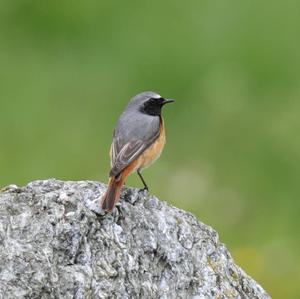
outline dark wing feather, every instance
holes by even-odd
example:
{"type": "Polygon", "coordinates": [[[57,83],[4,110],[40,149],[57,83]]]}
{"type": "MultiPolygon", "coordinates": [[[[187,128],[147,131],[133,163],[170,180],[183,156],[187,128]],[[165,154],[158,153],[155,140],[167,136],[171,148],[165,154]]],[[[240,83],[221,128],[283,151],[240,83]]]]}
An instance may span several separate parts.
{"type": "Polygon", "coordinates": [[[159,136],[159,133],[152,138],[146,142],[141,140],[136,139],[131,141],[124,144],[120,138],[114,138],[112,146],[112,167],[110,171],[109,176],[116,176],[133,161],[137,159],[159,136]]]}

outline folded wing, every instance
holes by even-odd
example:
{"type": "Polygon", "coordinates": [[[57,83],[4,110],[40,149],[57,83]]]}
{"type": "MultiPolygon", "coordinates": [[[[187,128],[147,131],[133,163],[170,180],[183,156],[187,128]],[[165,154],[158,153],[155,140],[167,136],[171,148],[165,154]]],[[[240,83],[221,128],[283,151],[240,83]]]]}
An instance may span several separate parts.
{"type": "Polygon", "coordinates": [[[159,132],[151,138],[146,141],[137,139],[132,140],[128,142],[124,142],[123,140],[118,137],[115,137],[112,144],[111,151],[112,167],[110,171],[109,176],[116,176],[125,168],[132,162],[138,158],[159,136],[159,132]]]}

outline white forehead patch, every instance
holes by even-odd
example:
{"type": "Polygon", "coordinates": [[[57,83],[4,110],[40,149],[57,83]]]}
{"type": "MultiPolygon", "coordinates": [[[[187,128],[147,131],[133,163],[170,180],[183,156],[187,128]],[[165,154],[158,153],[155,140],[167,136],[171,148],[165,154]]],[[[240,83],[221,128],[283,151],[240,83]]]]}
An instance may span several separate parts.
{"type": "Polygon", "coordinates": [[[156,94],[151,97],[153,98],[155,98],[158,99],[162,97],[158,94],[156,94]]]}

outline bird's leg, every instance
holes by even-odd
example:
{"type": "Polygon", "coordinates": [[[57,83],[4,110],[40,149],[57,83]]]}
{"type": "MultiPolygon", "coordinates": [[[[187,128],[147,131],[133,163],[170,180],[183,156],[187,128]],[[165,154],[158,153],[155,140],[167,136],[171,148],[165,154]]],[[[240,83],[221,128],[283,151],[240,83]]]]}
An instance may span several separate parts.
{"type": "Polygon", "coordinates": [[[149,191],[148,187],[140,172],[140,168],[139,170],[138,168],[137,173],[139,176],[144,186],[144,188],[139,191],[145,191],[145,190],[149,191]]]}

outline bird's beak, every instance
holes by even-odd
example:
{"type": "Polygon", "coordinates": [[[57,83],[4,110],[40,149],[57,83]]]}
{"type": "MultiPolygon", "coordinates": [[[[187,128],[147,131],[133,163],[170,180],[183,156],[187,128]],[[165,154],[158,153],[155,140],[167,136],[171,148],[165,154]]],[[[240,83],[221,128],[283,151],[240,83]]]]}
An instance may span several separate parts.
{"type": "Polygon", "coordinates": [[[175,100],[173,99],[164,99],[163,103],[161,104],[166,105],[164,104],[175,102],[175,100]]]}

